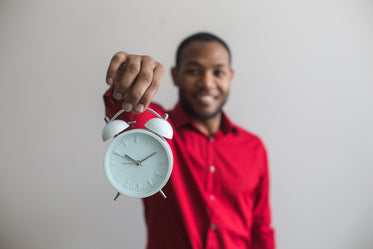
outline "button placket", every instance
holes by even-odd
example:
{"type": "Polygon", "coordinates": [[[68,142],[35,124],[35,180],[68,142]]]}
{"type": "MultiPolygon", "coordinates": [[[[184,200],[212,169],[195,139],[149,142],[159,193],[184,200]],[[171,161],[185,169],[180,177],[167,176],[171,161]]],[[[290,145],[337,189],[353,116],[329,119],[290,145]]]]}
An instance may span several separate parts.
{"type": "Polygon", "coordinates": [[[207,235],[206,248],[217,248],[217,233],[218,225],[216,221],[215,209],[216,203],[215,185],[216,169],[215,159],[216,159],[215,155],[214,146],[216,141],[214,137],[209,137],[208,142],[208,156],[206,168],[206,174],[208,178],[208,186],[206,194],[206,200],[210,209],[210,220],[207,229],[207,235]]]}
{"type": "Polygon", "coordinates": [[[210,173],[214,173],[216,169],[215,166],[211,165],[213,166],[210,166],[210,170],[209,168],[210,172],[210,173]]]}
{"type": "Polygon", "coordinates": [[[206,196],[208,202],[211,209],[212,211],[214,208],[214,202],[216,198],[214,191],[215,191],[215,185],[214,187],[215,181],[215,176],[216,168],[214,164],[214,141],[215,141],[214,137],[209,137],[208,142],[208,149],[209,153],[208,154],[207,167],[208,173],[207,171],[208,182],[206,196]]]}

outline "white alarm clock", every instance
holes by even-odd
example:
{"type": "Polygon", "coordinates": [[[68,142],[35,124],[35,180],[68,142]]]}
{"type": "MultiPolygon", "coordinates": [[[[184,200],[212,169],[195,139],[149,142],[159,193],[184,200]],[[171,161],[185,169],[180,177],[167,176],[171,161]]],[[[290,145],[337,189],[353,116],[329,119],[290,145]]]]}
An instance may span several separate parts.
{"type": "Polygon", "coordinates": [[[171,149],[165,138],[171,139],[173,135],[173,130],[167,119],[168,115],[166,114],[162,117],[152,109],[145,109],[158,116],[147,121],[145,125],[147,129],[139,128],[123,131],[129,127],[129,123],[135,123],[135,121],[127,123],[122,120],[115,120],[124,110],[119,111],[111,120],[105,118],[106,124],[102,132],[102,138],[104,142],[113,137],[116,136],[109,145],[104,156],[104,169],[107,180],[118,193],[114,199],[115,201],[121,193],[127,197],[140,198],[144,198],[160,192],[165,199],[166,197],[162,190],[170,177],[173,165],[173,158],[171,149]]]}

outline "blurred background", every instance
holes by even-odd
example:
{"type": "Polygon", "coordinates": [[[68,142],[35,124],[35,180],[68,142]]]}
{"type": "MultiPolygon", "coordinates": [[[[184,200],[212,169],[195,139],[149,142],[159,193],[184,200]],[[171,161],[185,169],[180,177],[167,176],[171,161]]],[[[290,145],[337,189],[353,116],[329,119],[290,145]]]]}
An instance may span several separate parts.
{"type": "Polygon", "coordinates": [[[151,55],[164,64],[167,70],[162,86],[155,100],[171,109],[177,100],[177,92],[171,81],[169,68],[174,65],[174,53],[179,42],[188,35],[200,31],[211,31],[228,41],[233,53],[233,66],[236,71],[229,100],[225,109],[235,122],[262,137],[269,151],[271,174],[271,198],[278,249],[373,249],[373,155],[373,99],[373,2],[369,0],[276,0],[258,1],[247,0],[131,1],[38,0],[32,1],[0,0],[0,249],[31,249],[50,248],[55,249],[144,248],[146,239],[142,205],[140,200],[121,197],[114,203],[115,192],[106,180],[103,170],[103,154],[108,144],[103,143],[100,136],[104,123],[104,109],[102,94],[106,90],[105,75],[111,56],[118,51],[151,55]]]}

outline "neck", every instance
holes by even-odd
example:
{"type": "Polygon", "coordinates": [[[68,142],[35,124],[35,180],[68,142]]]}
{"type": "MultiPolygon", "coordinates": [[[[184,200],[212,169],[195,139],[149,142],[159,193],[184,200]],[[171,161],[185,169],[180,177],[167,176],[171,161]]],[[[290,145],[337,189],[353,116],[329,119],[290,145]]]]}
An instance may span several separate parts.
{"type": "Polygon", "coordinates": [[[219,114],[212,118],[207,120],[203,120],[195,119],[192,118],[193,122],[199,129],[202,133],[209,136],[213,135],[217,132],[218,132],[221,126],[222,116],[222,115],[220,112],[219,114]]]}

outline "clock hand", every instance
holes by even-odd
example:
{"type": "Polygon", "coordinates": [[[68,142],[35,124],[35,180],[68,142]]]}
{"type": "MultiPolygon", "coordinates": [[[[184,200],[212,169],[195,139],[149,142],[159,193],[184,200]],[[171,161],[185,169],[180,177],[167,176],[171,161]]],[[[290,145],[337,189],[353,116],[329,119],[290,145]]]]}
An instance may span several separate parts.
{"type": "Polygon", "coordinates": [[[123,156],[117,153],[114,153],[114,155],[116,155],[124,159],[128,160],[129,159],[133,161],[134,162],[122,162],[122,164],[135,164],[133,163],[138,164],[138,162],[137,161],[132,159],[133,158],[129,158],[125,156],[123,156]]]}
{"type": "Polygon", "coordinates": [[[153,152],[153,153],[144,158],[145,159],[140,160],[140,164],[141,163],[151,157],[157,153],[158,152],[153,152]]]}
{"type": "Polygon", "coordinates": [[[135,163],[137,163],[135,164],[139,166],[141,163],[139,160],[136,160],[131,157],[127,155],[124,156],[129,159],[135,163]]]}

